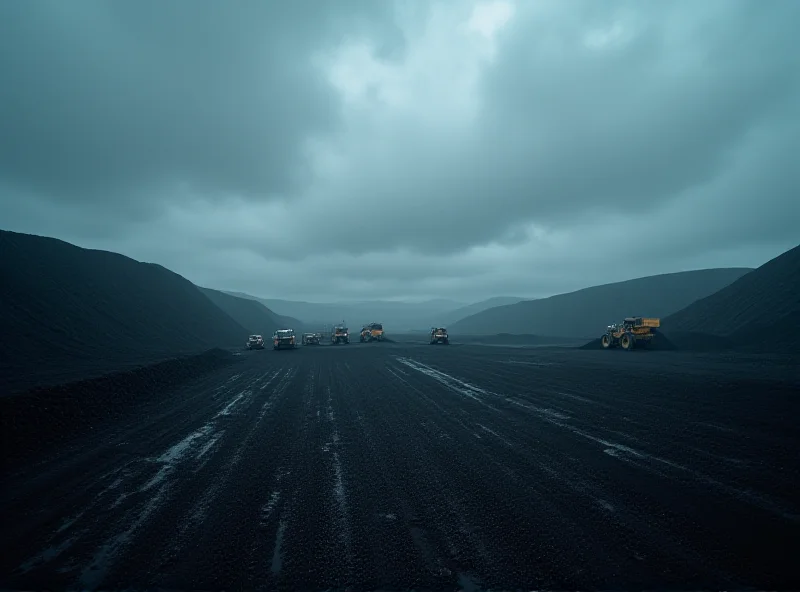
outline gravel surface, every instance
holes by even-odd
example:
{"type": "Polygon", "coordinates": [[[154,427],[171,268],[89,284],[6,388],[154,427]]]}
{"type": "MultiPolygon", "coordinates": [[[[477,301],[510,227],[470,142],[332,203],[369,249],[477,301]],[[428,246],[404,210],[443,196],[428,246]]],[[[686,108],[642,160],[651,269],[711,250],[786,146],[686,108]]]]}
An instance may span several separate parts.
{"type": "Polygon", "coordinates": [[[655,352],[644,353],[386,343],[245,352],[236,361],[169,388],[157,402],[106,420],[4,475],[0,586],[13,589],[71,588],[274,589],[675,589],[797,589],[800,529],[796,359],[655,352]]]}

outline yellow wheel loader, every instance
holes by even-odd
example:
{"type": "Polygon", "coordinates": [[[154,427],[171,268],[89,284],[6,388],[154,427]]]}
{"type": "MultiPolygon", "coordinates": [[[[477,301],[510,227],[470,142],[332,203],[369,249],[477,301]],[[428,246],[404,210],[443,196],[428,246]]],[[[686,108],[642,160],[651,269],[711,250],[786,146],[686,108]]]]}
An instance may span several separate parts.
{"type": "Polygon", "coordinates": [[[639,348],[648,348],[656,334],[655,329],[660,328],[660,318],[629,317],[624,319],[622,323],[609,325],[606,330],[605,334],[601,337],[601,344],[604,349],[612,349],[620,346],[623,350],[630,351],[639,348]]]}

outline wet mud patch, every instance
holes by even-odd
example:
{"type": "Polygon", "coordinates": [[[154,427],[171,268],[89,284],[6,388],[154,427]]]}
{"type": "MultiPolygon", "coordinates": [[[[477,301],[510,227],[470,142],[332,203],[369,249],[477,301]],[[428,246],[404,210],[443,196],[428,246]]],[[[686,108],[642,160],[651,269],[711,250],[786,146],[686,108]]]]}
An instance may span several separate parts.
{"type": "Polygon", "coordinates": [[[53,387],[35,389],[22,394],[0,398],[0,428],[3,434],[4,468],[11,468],[37,455],[56,449],[74,437],[98,429],[107,422],[119,419],[150,403],[156,402],[164,392],[190,380],[237,361],[228,351],[214,349],[199,355],[165,361],[157,364],[94,379],[75,382],[53,387]]]}

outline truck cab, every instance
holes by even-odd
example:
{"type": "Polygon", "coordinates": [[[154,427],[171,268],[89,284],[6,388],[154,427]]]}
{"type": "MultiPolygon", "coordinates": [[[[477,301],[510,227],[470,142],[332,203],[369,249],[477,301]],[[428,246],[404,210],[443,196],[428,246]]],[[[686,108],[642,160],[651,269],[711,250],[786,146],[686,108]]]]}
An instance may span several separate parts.
{"type": "Polygon", "coordinates": [[[447,329],[443,327],[435,327],[431,329],[430,338],[430,344],[449,344],[449,339],[447,329]]]}
{"type": "Polygon", "coordinates": [[[296,338],[293,329],[278,329],[273,335],[273,350],[284,349],[294,349],[296,346],[296,338]]]}
{"type": "Polygon", "coordinates": [[[246,345],[248,349],[264,349],[264,341],[262,335],[250,335],[246,345]]]}
{"type": "Polygon", "coordinates": [[[349,344],[349,330],[345,325],[341,325],[334,327],[331,336],[331,341],[333,345],[341,343],[349,344]]]}
{"type": "Polygon", "coordinates": [[[302,345],[319,345],[320,341],[319,335],[315,333],[307,333],[302,336],[302,345]]]}

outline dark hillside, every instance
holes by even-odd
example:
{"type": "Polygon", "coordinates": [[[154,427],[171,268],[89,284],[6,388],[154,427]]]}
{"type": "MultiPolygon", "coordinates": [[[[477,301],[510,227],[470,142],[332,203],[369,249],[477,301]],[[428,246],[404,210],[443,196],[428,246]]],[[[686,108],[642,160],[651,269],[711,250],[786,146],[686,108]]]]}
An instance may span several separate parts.
{"type": "Polygon", "coordinates": [[[467,305],[451,311],[442,314],[438,323],[448,326],[462,319],[467,317],[495,307],[515,304],[527,299],[519,297],[512,297],[500,296],[467,305]]]}
{"type": "Polygon", "coordinates": [[[653,276],[587,288],[575,292],[489,309],[458,321],[449,328],[451,334],[496,334],[501,333],[547,335],[580,338],[597,337],[609,323],[618,322],[628,316],[652,316],[665,317],[704,297],[714,293],[750,272],[749,268],[723,268],[683,272],[653,276]]]}
{"type": "Polygon", "coordinates": [[[794,318],[794,324],[784,328],[797,330],[796,320],[800,310],[800,245],[768,262],[717,292],[695,302],[662,320],[663,331],[680,332],[694,332],[715,335],[733,336],[738,332],[758,331],[758,327],[765,329],[773,326],[782,327],[782,317],[794,318]]]}
{"type": "Polygon", "coordinates": [[[766,353],[778,352],[787,353],[800,353],[800,245],[769,261],[760,267],[712,295],[697,301],[662,320],[662,330],[679,349],[690,350],[707,349],[732,349],[766,353]]]}
{"type": "Polygon", "coordinates": [[[233,296],[227,293],[207,288],[199,288],[203,293],[216,305],[250,333],[261,334],[267,337],[279,328],[292,328],[299,332],[303,331],[302,323],[296,319],[289,317],[278,315],[261,303],[256,300],[233,296]]]}
{"type": "Polygon", "coordinates": [[[216,306],[193,284],[181,276],[155,264],[142,263],[116,253],[81,248],[57,239],[0,230],[0,306],[3,312],[0,352],[0,395],[40,385],[82,379],[183,355],[200,353],[211,348],[242,344],[248,332],[216,306]]]}

